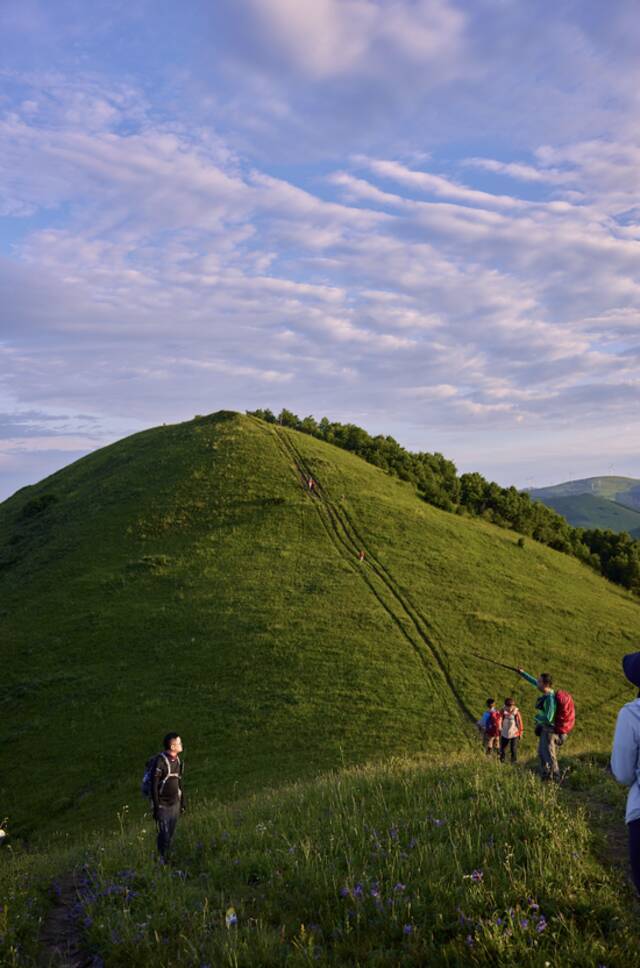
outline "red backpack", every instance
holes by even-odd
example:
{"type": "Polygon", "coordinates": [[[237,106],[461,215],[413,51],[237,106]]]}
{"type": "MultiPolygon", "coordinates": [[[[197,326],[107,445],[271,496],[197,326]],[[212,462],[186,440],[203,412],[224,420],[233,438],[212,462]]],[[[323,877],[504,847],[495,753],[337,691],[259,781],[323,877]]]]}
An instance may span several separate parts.
{"type": "Polygon", "coordinates": [[[502,720],[501,713],[497,710],[494,709],[489,711],[489,717],[486,728],[486,734],[490,737],[495,737],[500,735],[502,720]]]}
{"type": "Polygon", "coordinates": [[[556,710],[554,724],[554,731],[556,734],[565,735],[571,732],[575,725],[575,707],[573,697],[569,692],[562,690],[555,691],[556,710]]]}

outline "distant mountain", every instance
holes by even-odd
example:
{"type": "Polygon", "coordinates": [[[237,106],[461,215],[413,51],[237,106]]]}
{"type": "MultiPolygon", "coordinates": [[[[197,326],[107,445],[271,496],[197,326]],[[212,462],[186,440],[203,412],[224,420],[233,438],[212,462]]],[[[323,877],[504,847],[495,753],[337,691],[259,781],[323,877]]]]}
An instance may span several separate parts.
{"type": "Polygon", "coordinates": [[[596,528],[620,532],[625,531],[635,538],[640,538],[640,511],[635,511],[602,497],[597,497],[592,494],[579,494],[574,496],[558,497],[548,497],[542,502],[563,516],[572,526],[588,529],[596,528]]]}
{"type": "Polygon", "coordinates": [[[588,528],[599,528],[617,531],[626,531],[634,537],[640,538],[640,480],[626,477],[602,476],[567,482],[548,487],[527,490],[532,499],[540,501],[560,513],[574,526],[588,528]]]}

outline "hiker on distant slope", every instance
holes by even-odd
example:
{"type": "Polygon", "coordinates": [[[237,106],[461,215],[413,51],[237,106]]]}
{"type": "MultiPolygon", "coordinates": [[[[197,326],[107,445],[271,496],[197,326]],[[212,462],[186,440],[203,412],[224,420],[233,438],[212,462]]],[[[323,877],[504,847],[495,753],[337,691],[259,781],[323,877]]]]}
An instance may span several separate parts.
{"type": "MultiPolygon", "coordinates": [[[[625,818],[629,836],[629,850],[632,878],[636,889],[640,894],[640,691],[637,698],[624,705],[618,713],[611,759],[612,772],[619,782],[630,787],[627,801],[625,818]]],[[[635,686],[640,688],[640,651],[623,656],[622,665],[625,676],[635,686]]]]}
{"type": "Polygon", "coordinates": [[[483,737],[483,744],[486,755],[490,756],[493,750],[499,754],[501,722],[501,714],[496,708],[495,700],[489,697],[486,702],[487,709],[483,714],[477,725],[483,737]]]}
{"type": "Polygon", "coordinates": [[[501,762],[504,762],[507,747],[510,747],[511,757],[511,763],[517,762],[517,753],[519,741],[523,733],[523,727],[522,718],[518,708],[511,697],[507,697],[504,703],[504,707],[501,713],[502,719],[500,741],[500,749],[499,754],[501,762]]]}
{"type": "Polygon", "coordinates": [[[542,692],[536,703],[535,734],[539,737],[538,754],[540,759],[542,780],[560,781],[560,772],[558,762],[558,749],[565,741],[575,722],[575,713],[572,695],[564,691],[554,691],[552,677],[547,673],[542,673],[537,679],[519,667],[517,671],[527,681],[542,692]]]}
{"type": "Polygon", "coordinates": [[[176,733],[169,733],[164,737],[163,750],[156,758],[152,781],[153,816],[158,829],[157,844],[158,851],[162,860],[166,860],[179,816],[185,812],[186,806],[184,795],[182,778],[183,768],[179,755],[183,748],[180,736],[176,733]]]}

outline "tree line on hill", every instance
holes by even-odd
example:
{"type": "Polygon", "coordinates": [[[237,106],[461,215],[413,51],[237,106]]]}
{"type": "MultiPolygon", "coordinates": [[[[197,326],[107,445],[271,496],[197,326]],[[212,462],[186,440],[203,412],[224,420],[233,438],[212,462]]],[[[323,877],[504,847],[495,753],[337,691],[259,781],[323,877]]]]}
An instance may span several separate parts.
{"type": "Polygon", "coordinates": [[[427,502],[446,511],[480,517],[502,527],[510,529],[579,559],[615,583],[640,594],[640,541],[632,539],[627,533],[573,527],[560,514],[512,486],[505,488],[475,472],[458,475],[455,464],[438,453],[409,452],[390,435],[371,435],[356,425],[329,421],[325,416],[319,422],[312,416],[301,418],[285,408],[276,416],[270,409],[259,409],[249,413],[269,423],[274,423],[303,432],[358,455],[366,461],[415,486],[420,496],[427,502]]]}

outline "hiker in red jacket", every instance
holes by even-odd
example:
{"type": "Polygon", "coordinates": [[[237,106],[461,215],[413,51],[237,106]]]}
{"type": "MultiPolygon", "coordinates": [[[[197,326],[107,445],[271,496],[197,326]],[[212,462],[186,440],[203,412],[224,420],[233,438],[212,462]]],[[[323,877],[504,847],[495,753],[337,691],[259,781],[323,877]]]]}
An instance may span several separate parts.
{"type": "Polygon", "coordinates": [[[501,712],[502,719],[501,728],[499,757],[501,762],[504,762],[507,747],[510,747],[512,764],[517,761],[517,751],[520,738],[523,733],[523,726],[521,714],[514,701],[511,697],[507,697],[504,702],[504,706],[501,712]]]}

